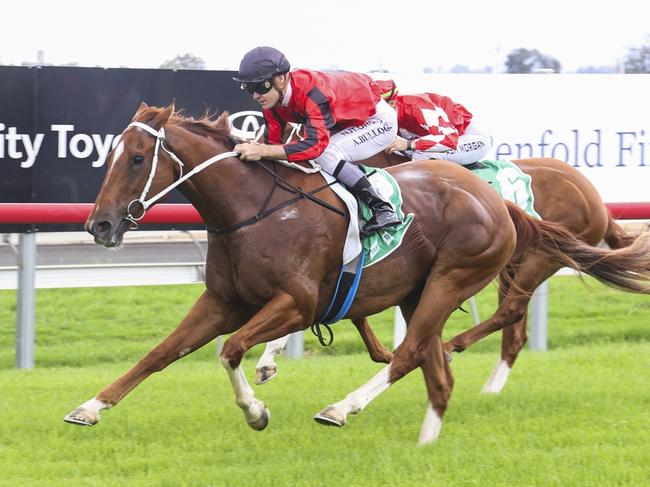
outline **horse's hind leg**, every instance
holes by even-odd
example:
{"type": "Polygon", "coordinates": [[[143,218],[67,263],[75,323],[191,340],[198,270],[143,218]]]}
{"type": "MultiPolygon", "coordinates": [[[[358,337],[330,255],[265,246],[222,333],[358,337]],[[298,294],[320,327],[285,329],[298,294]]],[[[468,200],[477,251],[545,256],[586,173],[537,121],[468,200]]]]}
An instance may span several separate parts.
{"type": "Polygon", "coordinates": [[[445,349],[449,352],[462,352],[480,340],[499,330],[509,330],[503,338],[502,347],[502,356],[499,360],[492,374],[483,389],[484,393],[493,393],[500,392],[505,385],[514,360],[525,343],[526,337],[525,329],[527,309],[532,292],[546,279],[555,273],[559,265],[545,256],[531,253],[518,267],[512,285],[507,288],[501,288],[499,296],[500,300],[499,307],[493,316],[476,326],[450,339],[445,345],[445,349]],[[510,330],[514,325],[521,327],[510,330]]]}
{"type": "MultiPolygon", "coordinates": [[[[522,316],[519,321],[502,329],[502,334],[501,355],[492,373],[488,379],[482,390],[483,393],[490,393],[497,394],[501,392],[506,385],[509,375],[520,352],[523,348],[527,341],[528,304],[530,300],[529,298],[524,305],[522,316]]],[[[533,276],[523,278],[522,281],[528,283],[530,287],[525,288],[531,292],[552,275],[561,267],[555,263],[547,260],[546,262],[538,262],[534,265],[528,268],[529,272],[533,273],[533,276]]],[[[521,276],[523,269],[519,271],[517,277],[521,276]]]]}
{"type": "MultiPolygon", "coordinates": [[[[434,417],[440,424],[450,396],[452,385],[443,353],[440,332],[449,315],[457,308],[460,303],[477,292],[493,278],[494,274],[480,278],[476,269],[456,269],[448,273],[452,276],[430,275],[415,311],[411,314],[410,310],[404,309],[409,323],[405,339],[395,352],[390,363],[363,386],[349,394],[345,399],[327,407],[314,417],[317,422],[328,425],[342,426],[346,423],[348,414],[354,414],[361,411],[375,398],[392,384],[417,367],[422,366],[425,375],[434,417]],[[469,281],[474,281],[475,285],[465,285],[469,281]],[[437,354],[433,358],[429,355],[433,353],[437,354]]],[[[432,429],[427,426],[427,433],[423,433],[423,442],[435,440],[440,430],[439,426],[432,429]]]]}
{"type": "Polygon", "coordinates": [[[161,370],[174,361],[190,353],[204,345],[223,332],[225,323],[231,324],[237,320],[243,320],[237,315],[236,310],[230,309],[217,301],[208,291],[204,291],[185,318],[172,333],[125,374],[99,392],[96,397],[86,402],[65,417],[64,421],[73,424],[92,426],[100,420],[100,411],[114,406],[139,384],[153,373],[161,370]]]}
{"type": "Polygon", "coordinates": [[[421,366],[429,398],[428,405],[418,441],[418,445],[424,445],[438,438],[442,424],[442,415],[446,409],[453,387],[453,377],[448,362],[444,354],[442,338],[437,334],[433,340],[429,351],[422,366],[421,366]]]}

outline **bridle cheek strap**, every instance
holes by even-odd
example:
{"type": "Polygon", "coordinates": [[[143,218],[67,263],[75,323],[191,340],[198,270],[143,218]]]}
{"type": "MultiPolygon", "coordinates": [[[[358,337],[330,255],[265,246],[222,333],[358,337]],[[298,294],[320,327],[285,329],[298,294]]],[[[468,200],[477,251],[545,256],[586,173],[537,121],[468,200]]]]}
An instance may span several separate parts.
{"type": "Polygon", "coordinates": [[[132,200],[127,207],[127,215],[123,218],[130,222],[132,229],[137,228],[138,222],[145,216],[146,212],[154,203],[195,174],[206,168],[210,165],[223,159],[230,157],[235,157],[240,154],[236,152],[227,152],[220,154],[214,156],[200,164],[183,176],[183,170],[184,164],[177,156],[164,145],[165,135],[164,126],[158,131],[146,124],[139,122],[131,122],[126,129],[133,126],[144,130],[156,138],[151,168],[147,181],[139,198],[132,200]],[[160,147],[180,166],[180,178],[148,200],[146,198],[151,187],[157,169],[159,152],[160,147]],[[136,218],[133,214],[132,207],[135,203],[139,203],[142,208],[142,214],[136,218]]]}

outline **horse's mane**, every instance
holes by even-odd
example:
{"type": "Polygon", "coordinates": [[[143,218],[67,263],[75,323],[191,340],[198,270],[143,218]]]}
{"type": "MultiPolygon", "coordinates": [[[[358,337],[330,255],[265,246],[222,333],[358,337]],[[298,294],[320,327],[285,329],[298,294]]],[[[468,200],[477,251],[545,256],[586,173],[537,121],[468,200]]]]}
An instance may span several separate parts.
{"type": "MultiPolygon", "coordinates": [[[[228,117],[228,112],[223,112],[215,119],[216,113],[210,114],[207,110],[202,117],[197,119],[184,115],[183,110],[173,112],[166,124],[176,125],[198,135],[204,136],[225,144],[227,147],[232,148],[233,144],[230,138],[231,127],[228,117]]],[[[136,114],[134,120],[145,123],[152,121],[164,108],[148,106],[136,114]]]]}

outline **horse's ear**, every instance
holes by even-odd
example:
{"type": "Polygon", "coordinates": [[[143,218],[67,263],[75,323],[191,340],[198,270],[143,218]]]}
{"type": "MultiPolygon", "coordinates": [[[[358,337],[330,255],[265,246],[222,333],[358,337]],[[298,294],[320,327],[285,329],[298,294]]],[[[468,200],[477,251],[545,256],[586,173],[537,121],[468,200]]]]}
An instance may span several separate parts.
{"type": "Polygon", "coordinates": [[[158,113],[152,121],[150,125],[156,130],[160,130],[167,122],[171,116],[174,112],[175,108],[175,101],[173,100],[165,109],[158,113]]]}
{"type": "Polygon", "coordinates": [[[141,101],[134,115],[132,120],[136,120],[142,112],[148,108],[149,106],[143,101],[141,101]]]}
{"type": "Polygon", "coordinates": [[[230,128],[229,113],[227,112],[222,112],[215,122],[214,121],[214,126],[219,129],[221,129],[227,132],[228,133],[230,133],[230,128]]]}

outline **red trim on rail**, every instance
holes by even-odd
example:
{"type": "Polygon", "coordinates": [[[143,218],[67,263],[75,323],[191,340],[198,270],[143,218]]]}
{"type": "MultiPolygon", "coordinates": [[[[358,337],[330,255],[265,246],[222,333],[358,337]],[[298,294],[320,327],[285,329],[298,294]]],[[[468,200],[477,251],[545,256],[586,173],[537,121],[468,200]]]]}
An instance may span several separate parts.
{"type": "MultiPolygon", "coordinates": [[[[92,209],[93,203],[76,203],[72,204],[60,203],[0,203],[0,224],[84,224],[92,209]]],[[[203,223],[199,213],[189,204],[158,204],[148,211],[142,223],[159,224],[203,223]]],[[[606,205],[615,219],[650,219],[650,203],[607,203],[606,205]]]]}
{"type": "Polygon", "coordinates": [[[650,219],[650,203],[637,203],[629,202],[627,203],[607,203],[606,205],[614,218],[623,220],[628,219],[639,219],[641,220],[650,219]]]}
{"type": "MultiPolygon", "coordinates": [[[[51,204],[43,203],[0,203],[0,224],[45,224],[49,223],[64,224],[84,224],[93,207],[93,203],[76,203],[72,204],[60,203],[51,204]]],[[[141,223],[159,224],[168,223],[202,223],[202,219],[196,209],[191,204],[160,204],[150,208],[141,223]]]]}

